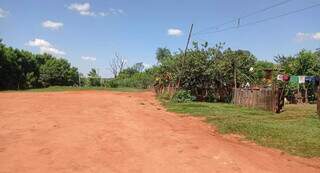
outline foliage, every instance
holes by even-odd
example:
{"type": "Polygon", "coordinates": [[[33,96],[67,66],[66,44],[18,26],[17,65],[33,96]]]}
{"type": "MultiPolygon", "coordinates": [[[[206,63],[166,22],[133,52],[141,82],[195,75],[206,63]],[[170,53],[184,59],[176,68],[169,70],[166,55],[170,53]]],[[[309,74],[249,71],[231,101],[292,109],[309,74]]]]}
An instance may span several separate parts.
{"type": "Polygon", "coordinates": [[[162,63],[167,60],[167,59],[172,57],[170,50],[166,48],[158,48],[156,52],[156,58],[158,62],[158,63],[162,63]]]}
{"type": "Polygon", "coordinates": [[[145,68],[142,62],[138,63],[137,63],[133,65],[133,66],[122,70],[117,77],[117,78],[122,79],[129,78],[136,74],[137,73],[143,72],[143,71],[145,68]]]}
{"type": "MultiPolygon", "coordinates": [[[[145,91],[142,89],[132,88],[128,88],[122,87],[116,88],[100,87],[96,87],[86,86],[82,87],[64,86],[49,86],[51,87],[43,88],[37,88],[21,90],[18,92],[55,92],[72,91],[84,91],[88,90],[103,91],[111,91],[128,92],[138,92],[145,91]]],[[[13,91],[9,90],[11,91],[1,91],[4,92],[16,92],[18,91],[13,91]]]]}
{"type": "MultiPolygon", "coordinates": [[[[279,69],[281,73],[285,73],[291,75],[297,75],[316,76],[320,76],[320,54],[318,49],[314,52],[305,50],[301,50],[299,53],[294,56],[276,56],[274,60],[278,63],[279,69]]],[[[309,101],[314,101],[316,98],[315,92],[314,92],[316,89],[314,84],[305,84],[306,89],[308,94],[309,101]]],[[[299,88],[304,88],[304,86],[295,85],[289,84],[286,91],[286,95],[291,96],[293,95],[295,91],[299,88]]]]}
{"type": "Polygon", "coordinates": [[[265,76],[265,74],[264,70],[267,69],[275,69],[275,65],[273,63],[266,61],[258,61],[254,64],[253,69],[253,73],[254,79],[253,77],[254,81],[251,83],[258,84],[262,84],[264,76],[265,76]]]}
{"type": "Polygon", "coordinates": [[[320,55],[318,51],[314,52],[311,51],[301,50],[297,55],[293,56],[277,56],[276,55],[275,60],[280,66],[282,71],[285,73],[292,75],[299,75],[316,76],[320,76],[320,55]]]}
{"type": "Polygon", "coordinates": [[[50,58],[46,60],[44,64],[40,66],[39,72],[40,72],[39,80],[42,85],[42,86],[46,87],[54,85],[59,86],[72,86],[72,85],[77,83],[78,77],[78,72],[76,68],[72,67],[68,61],[64,59],[60,59],[50,58]]]}
{"type": "Polygon", "coordinates": [[[101,78],[97,72],[97,70],[93,68],[92,68],[88,75],[89,79],[88,77],[88,84],[86,85],[91,86],[101,86],[101,78]]]}
{"type": "Polygon", "coordinates": [[[108,81],[108,85],[111,87],[128,87],[145,89],[149,88],[153,83],[153,77],[150,75],[144,72],[139,72],[141,73],[137,73],[132,76],[128,78],[118,78],[108,81]]]}
{"type": "Polygon", "coordinates": [[[191,95],[191,92],[189,91],[184,90],[180,90],[176,92],[175,93],[172,98],[172,101],[180,103],[184,103],[194,101],[195,99],[195,97],[191,95]]]}
{"type": "MultiPolygon", "coordinates": [[[[242,87],[248,84],[253,85],[264,85],[266,81],[264,79],[265,73],[265,69],[274,69],[273,78],[275,78],[278,73],[294,75],[320,76],[320,49],[314,52],[303,50],[294,56],[277,56],[275,59],[276,64],[266,61],[257,61],[256,57],[247,50],[233,50],[230,48],[224,48],[224,44],[220,43],[210,48],[207,43],[201,44],[194,42],[193,47],[184,52],[180,51],[173,54],[166,48],[158,48],[156,55],[158,62],[158,68],[155,74],[155,86],[158,88],[175,87],[184,90],[190,91],[192,96],[195,96],[197,100],[215,102],[231,102],[234,87],[242,87]]],[[[307,85],[309,95],[314,93],[314,85],[307,85]]]]}
{"type": "Polygon", "coordinates": [[[122,70],[117,77],[111,80],[107,81],[106,86],[109,87],[115,88],[120,87],[128,87],[144,89],[150,88],[153,85],[154,81],[154,75],[156,72],[156,67],[144,70],[145,68],[142,63],[137,63],[132,66],[122,70]]]}
{"type": "Polygon", "coordinates": [[[171,101],[172,96],[171,96],[169,92],[165,92],[159,95],[158,96],[159,99],[163,101],[167,101],[165,102],[171,101]]]}
{"type": "Polygon", "coordinates": [[[286,105],[286,111],[279,114],[274,114],[266,111],[241,107],[229,104],[217,103],[193,102],[185,103],[167,102],[163,102],[169,111],[197,116],[205,117],[207,122],[216,126],[221,133],[239,134],[244,135],[246,139],[253,141],[261,145],[280,149],[295,155],[307,157],[320,157],[320,142],[319,138],[320,132],[320,121],[315,113],[316,105],[286,105]]]}
{"type": "MultiPolygon", "coordinates": [[[[250,68],[254,66],[256,59],[249,51],[241,50],[231,50],[230,48],[223,50],[224,44],[218,44],[214,47],[208,47],[208,43],[205,43],[200,45],[194,41],[193,48],[186,51],[186,53],[180,52],[163,59],[160,64],[158,72],[156,75],[156,85],[160,85],[166,87],[173,84],[177,86],[178,88],[191,91],[191,95],[195,96],[199,100],[204,100],[208,101],[212,100],[223,101],[230,101],[232,96],[232,90],[234,86],[234,75],[236,72],[237,85],[253,81],[253,75],[249,72],[250,68]]],[[[162,49],[158,49],[157,56],[159,51],[162,49]]]]}
{"type": "Polygon", "coordinates": [[[77,68],[71,66],[69,62],[64,59],[60,59],[48,54],[33,54],[30,52],[9,47],[8,47],[0,41],[0,90],[17,89],[21,89],[34,88],[45,87],[55,85],[60,85],[71,86],[77,84],[78,78],[78,72],[77,68]]]}

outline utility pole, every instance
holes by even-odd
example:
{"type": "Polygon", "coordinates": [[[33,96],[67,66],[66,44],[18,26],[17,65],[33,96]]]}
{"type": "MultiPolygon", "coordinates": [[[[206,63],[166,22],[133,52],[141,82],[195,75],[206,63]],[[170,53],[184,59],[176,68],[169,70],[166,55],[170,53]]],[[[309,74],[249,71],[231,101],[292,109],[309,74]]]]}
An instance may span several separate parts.
{"type": "MultiPolygon", "coordinates": [[[[187,42],[185,49],[182,63],[182,67],[180,68],[184,68],[184,65],[187,52],[188,47],[191,39],[193,29],[193,25],[192,23],[190,28],[188,37],[187,42]]],[[[180,69],[178,82],[177,87],[178,88],[180,88],[181,72],[182,69],[180,69]]]]}
{"type": "Polygon", "coordinates": [[[192,23],[189,31],[189,33],[188,38],[185,50],[185,57],[186,55],[186,51],[187,53],[188,46],[190,42],[191,37],[193,28],[193,24],[192,23]]]}

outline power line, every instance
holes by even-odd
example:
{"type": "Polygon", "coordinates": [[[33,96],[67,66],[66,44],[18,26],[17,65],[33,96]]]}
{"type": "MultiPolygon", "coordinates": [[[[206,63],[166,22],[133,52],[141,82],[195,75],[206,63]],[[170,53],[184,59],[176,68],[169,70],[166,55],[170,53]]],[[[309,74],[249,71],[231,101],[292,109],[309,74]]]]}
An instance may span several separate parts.
{"type": "Polygon", "coordinates": [[[292,1],[295,1],[293,0],[285,0],[267,7],[253,12],[246,15],[241,16],[237,18],[235,18],[226,22],[222,23],[218,25],[212,26],[199,31],[196,33],[200,33],[208,30],[217,29],[217,28],[228,24],[233,23],[238,21],[239,24],[240,19],[244,19],[255,15],[261,13],[262,13],[271,9],[288,3],[292,1]]]}
{"type": "Polygon", "coordinates": [[[291,11],[279,15],[266,18],[252,22],[251,22],[241,25],[229,27],[219,30],[211,32],[200,33],[196,33],[193,35],[197,35],[212,34],[227,31],[235,29],[240,28],[257,24],[262,23],[267,21],[272,20],[286,16],[293,14],[294,14],[310,9],[320,6],[320,3],[316,4],[313,4],[315,5],[309,6],[304,8],[291,11]]]}

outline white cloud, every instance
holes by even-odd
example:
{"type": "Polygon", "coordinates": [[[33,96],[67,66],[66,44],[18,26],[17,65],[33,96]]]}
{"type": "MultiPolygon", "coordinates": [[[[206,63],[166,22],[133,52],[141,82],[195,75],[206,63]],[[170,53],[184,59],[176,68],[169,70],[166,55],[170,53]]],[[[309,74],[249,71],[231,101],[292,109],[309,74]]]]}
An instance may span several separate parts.
{"type": "Polygon", "coordinates": [[[64,24],[60,22],[50,21],[52,20],[46,20],[48,21],[44,21],[42,24],[42,25],[44,28],[48,28],[52,30],[57,30],[63,27],[64,24]]]}
{"type": "Polygon", "coordinates": [[[90,10],[90,7],[91,9],[90,3],[82,3],[84,4],[78,3],[74,3],[70,5],[69,4],[68,9],[79,12],[79,14],[86,16],[95,16],[95,13],[90,10]]]}
{"type": "Polygon", "coordinates": [[[182,35],[184,33],[179,29],[175,28],[172,28],[168,29],[167,33],[169,36],[173,36],[178,37],[182,35]]]}
{"type": "Polygon", "coordinates": [[[107,12],[99,12],[99,15],[103,17],[108,16],[111,14],[107,12]]]}
{"type": "Polygon", "coordinates": [[[73,3],[68,6],[68,9],[75,11],[82,15],[87,16],[99,16],[104,17],[114,15],[123,15],[125,10],[119,9],[110,8],[109,10],[102,12],[95,12],[91,10],[91,6],[90,3],[86,2],[87,3],[73,3]]]}
{"type": "Polygon", "coordinates": [[[96,58],[95,57],[87,56],[82,56],[81,59],[91,61],[96,61],[96,58]]]}
{"type": "Polygon", "coordinates": [[[35,38],[37,39],[32,40],[27,43],[27,45],[35,47],[52,47],[52,46],[48,41],[41,39],[35,38]]]}
{"type": "Polygon", "coordinates": [[[42,53],[46,53],[56,55],[65,55],[66,53],[57,49],[53,47],[38,47],[40,48],[40,52],[42,53]]]}
{"type": "Polygon", "coordinates": [[[10,12],[3,10],[5,9],[0,8],[0,18],[2,18],[6,17],[9,13],[10,12]]]}
{"type": "Polygon", "coordinates": [[[318,33],[313,34],[312,38],[315,40],[320,40],[320,32],[316,32],[318,33]]]}
{"type": "Polygon", "coordinates": [[[320,41],[320,32],[314,33],[308,33],[298,32],[295,37],[296,40],[300,42],[309,40],[313,40],[320,41]]]}
{"type": "Polygon", "coordinates": [[[41,53],[46,53],[56,55],[65,55],[66,53],[57,49],[58,48],[53,47],[53,45],[47,41],[42,39],[36,38],[36,39],[29,41],[26,45],[34,47],[38,47],[41,53]]]}
{"type": "Polygon", "coordinates": [[[99,15],[103,17],[107,16],[116,15],[123,15],[124,14],[124,10],[120,9],[116,9],[110,8],[108,11],[104,12],[99,12],[99,15]]]}

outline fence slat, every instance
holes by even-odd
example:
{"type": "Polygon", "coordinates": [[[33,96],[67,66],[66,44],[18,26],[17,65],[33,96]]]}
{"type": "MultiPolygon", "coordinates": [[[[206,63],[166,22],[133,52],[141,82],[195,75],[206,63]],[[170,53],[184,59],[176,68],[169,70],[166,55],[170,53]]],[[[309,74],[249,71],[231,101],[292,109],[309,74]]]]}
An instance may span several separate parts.
{"type": "Polygon", "coordinates": [[[265,88],[263,88],[259,90],[241,89],[237,89],[234,103],[237,105],[246,106],[246,107],[255,108],[260,108],[269,111],[273,111],[273,94],[271,89],[265,88]]]}

